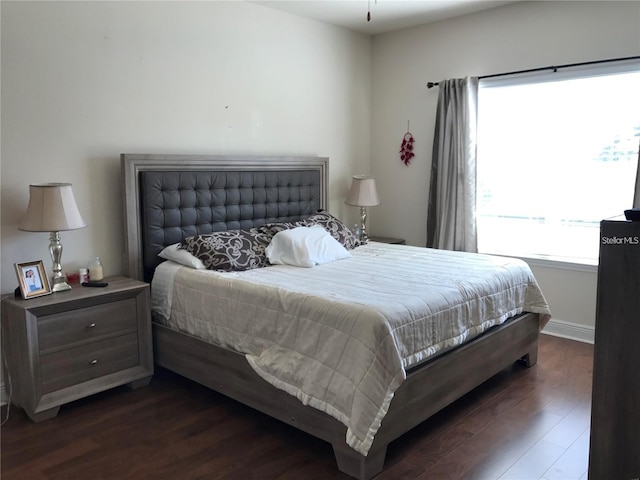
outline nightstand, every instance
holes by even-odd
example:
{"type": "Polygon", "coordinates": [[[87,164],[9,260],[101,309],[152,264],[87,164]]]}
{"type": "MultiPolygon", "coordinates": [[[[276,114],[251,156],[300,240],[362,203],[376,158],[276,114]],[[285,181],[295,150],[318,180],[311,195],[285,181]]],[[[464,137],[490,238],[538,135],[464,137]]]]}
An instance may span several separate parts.
{"type": "Polygon", "coordinates": [[[403,245],[405,244],[405,240],[403,239],[386,237],[370,236],[369,239],[371,241],[390,244],[399,244],[403,245]]]}
{"type": "Polygon", "coordinates": [[[153,374],[153,360],[150,315],[150,291],[149,284],[122,277],[105,278],[109,286],[102,288],[74,286],[72,290],[26,300],[9,295],[2,297],[2,352],[6,359],[5,385],[11,388],[11,403],[22,408],[35,423],[56,416],[61,405],[107,389],[126,384],[133,388],[147,385],[153,374]]]}

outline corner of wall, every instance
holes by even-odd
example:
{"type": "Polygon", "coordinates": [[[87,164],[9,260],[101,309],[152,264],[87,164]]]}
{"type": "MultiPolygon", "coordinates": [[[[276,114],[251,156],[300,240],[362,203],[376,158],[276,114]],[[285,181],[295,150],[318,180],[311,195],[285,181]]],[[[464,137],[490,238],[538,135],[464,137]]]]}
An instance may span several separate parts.
{"type": "Polygon", "coordinates": [[[591,344],[594,344],[595,338],[595,328],[589,326],[581,325],[552,318],[542,331],[542,333],[554,336],[591,344]]]}

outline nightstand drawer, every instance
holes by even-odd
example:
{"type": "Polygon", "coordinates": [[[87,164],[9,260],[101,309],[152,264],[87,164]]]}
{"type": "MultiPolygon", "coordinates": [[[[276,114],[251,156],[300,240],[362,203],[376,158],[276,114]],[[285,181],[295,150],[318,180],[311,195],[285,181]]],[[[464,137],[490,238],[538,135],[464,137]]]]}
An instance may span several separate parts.
{"type": "Polygon", "coordinates": [[[133,298],[120,301],[87,307],[42,317],[38,321],[38,330],[39,350],[43,355],[58,350],[98,340],[104,337],[136,332],[137,324],[135,302],[133,298]]]}
{"type": "Polygon", "coordinates": [[[40,361],[42,389],[43,394],[81,383],[96,378],[139,365],[138,346],[138,339],[137,334],[133,333],[96,342],[41,356],[40,361]]]}

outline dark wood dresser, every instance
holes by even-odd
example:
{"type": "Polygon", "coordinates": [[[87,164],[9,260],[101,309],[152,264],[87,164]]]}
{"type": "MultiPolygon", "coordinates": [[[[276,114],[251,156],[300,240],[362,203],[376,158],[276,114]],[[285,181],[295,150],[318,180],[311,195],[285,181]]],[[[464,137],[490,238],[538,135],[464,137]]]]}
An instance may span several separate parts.
{"type": "Polygon", "coordinates": [[[598,271],[594,361],[590,451],[589,464],[589,480],[631,480],[640,478],[640,359],[640,248],[640,223],[623,220],[606,220],[601,223],[600,246],[600,257],[598,271]]]}

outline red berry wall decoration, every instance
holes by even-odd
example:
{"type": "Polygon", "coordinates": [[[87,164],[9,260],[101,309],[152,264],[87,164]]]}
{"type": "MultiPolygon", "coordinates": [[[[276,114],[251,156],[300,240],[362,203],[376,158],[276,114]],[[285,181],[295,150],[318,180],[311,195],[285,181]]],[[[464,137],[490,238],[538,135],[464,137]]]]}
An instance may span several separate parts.
{"type": "Polygon", "coordinates": [[[399,153],[400,153],[400,158],[407,167],[409,165],[410,161],[415,155],[413,152],[413,145],[415,141],[411,133],[407,132],[404,136],[399,153]]]}

